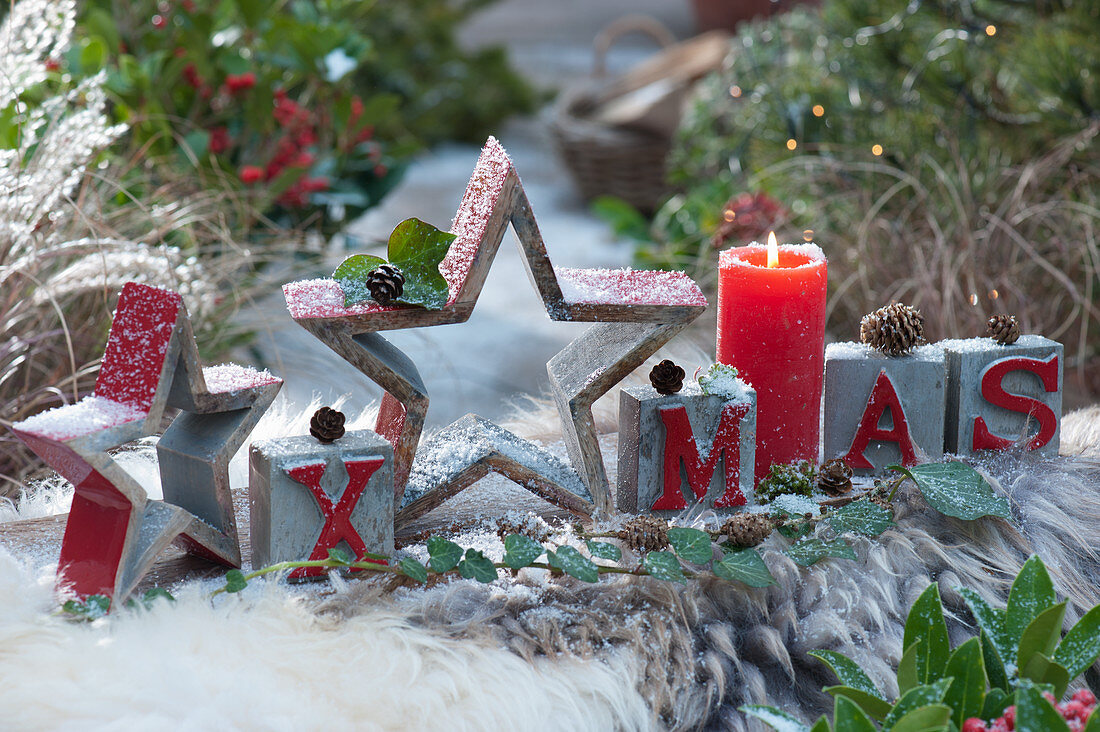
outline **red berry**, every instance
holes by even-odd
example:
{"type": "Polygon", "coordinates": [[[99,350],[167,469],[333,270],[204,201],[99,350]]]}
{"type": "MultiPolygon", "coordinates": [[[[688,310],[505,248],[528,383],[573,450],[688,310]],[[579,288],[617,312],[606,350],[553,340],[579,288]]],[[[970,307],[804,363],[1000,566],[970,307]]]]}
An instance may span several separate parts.
{"type": "Polygon", "coordinates": [[[209,149],[211,153],[218,154],[225,151],[231,145],[231,140],[227,128],[223,127],[215,127],[210,130],[209,149]]]}
{"type": "Polygon", "coordinates": [[[247,165],[240,169],[240,180],[247,185],[254,184],[264,179],[264,170],[257,166],[247,165]]]}
{"type": "Polygon", "coordinates": [[[1005,721],[1007,730],[1015,730],[1016,706],[1012,705],[1007,707],[1002,717],[1005,721]]]}
{"type": "Polygon", "coordinates": [[[1074,693],[1071,700],[1079,702],[1087,706],[1094,705],[1097,703],[1097,698],[1090,689],[1083,688],[1074,693]]]}
{"type": "Polygon", "coordinates": [[[965,721],[960,732],[987,732],[987,727],[984,721],[976,717],[972,717],[965,721]]]}
{"type": "Polygon", "coordinates": [[[388,168],[384,165],[379,164],[374,167],[374,172],[375,176],[380,178],[385,176],[388,172],[388,168]]]}
{"type": "Polygon", "coordinates": [[[189,13],[193,13],[196,9],[196,5],[194,0],[182,0],[181,5],[185,12],[189,13]]]}
{"type": "Polygon", "coordinates": [[[226,85],[231,94],[250,89],[255,86],[256,80],[256,75],[252,72],[247,72],[239,75],[229,74],[226,78],[226,85]]]}
{"type": "Polygon", "coordinates": [[[50,72],[57,72],[60,68],[60,64],[58,60],[54,59],[47,59],[44,64],[46,70],[50,72]]]}
{"type": "Polygon", "coordinates": [[[154,28],[159,29],[164,29],[167,25],[167,19],[163,16],[159,14],[153,16],[151,22],[154,28]]]}

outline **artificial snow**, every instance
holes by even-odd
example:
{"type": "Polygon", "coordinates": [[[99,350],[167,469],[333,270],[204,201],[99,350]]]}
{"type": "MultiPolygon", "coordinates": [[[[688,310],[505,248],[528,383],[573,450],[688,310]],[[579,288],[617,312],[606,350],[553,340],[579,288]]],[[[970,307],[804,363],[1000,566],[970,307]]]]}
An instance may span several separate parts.
{"type": "Polygon", "coordinates": [[[359,315],[401,309],[397,306],[384,306],[372,301],[368,301],[354,304],[349,307],[344,305],[344,293],[338,282],[329,278],[319,278],[291,282],[282,286],[289,314],[293,319],[314,318],[329,318],[353,315],[359,315]]]}
{"type": "Polygon", "coordinates": [[[453,303],[461,290],[481,244],[491,216],[497,204],[512,164],[506,152],[495,137],[490,136],[483,148],[474,171],[469,181],[459,208],[452,222],[451,232],[457,236],[439,266],[439,271],[448,282],[450,295],[448,304],[453,303]]]}
{"type": "Polygon", "coordinates": [[[53,408],[12,425],[12,429],[57,441],[63,441],[144,418],[147,413],[143,409],[94,395],[88,396],[76,403],[53,408]]]}
{"type": "Polygon", "coordinates": [[[236,364],[227,363],[203,368],[203,375],[209,392],[218,394],[237,391],[266,385],[280,381],[266,369],[259,371],[253,368],[236,364]]]}
{"type": "MultiPolygon", "coordinates": [[[[806,256],[809,261],[795,267],[783,267],[783,269],[800,269],[814,267],[827,260],[823,251],[816,243],[804,243],[802,244],[784,244],[779,247],[781,252],[796,254],[806,256]]],[[[719,267],[746,267],[756,269],[760,267],[737,256],[738,252],[748,247],[734,247],[719,252],[719,267]]],[[[756,242],[752,242],[749,247],[759,249],[766,249],[766,245],[756,242]]]]}
{"type": "MultiPolygon", "coordinates": [[[[964,339],[947,339],[938,341],[935,345],[943,349],[959,353],[985,353],[995,346],[1000,346],[992,338],[986,337],[964,339]]],[[[1049,345],[1048,341],[1041,336],[1032,334],[1020,335],[1018,340],[1012,345],[1026,347],[1039,347],[1049,345]]]]}
{"type": "Polygon", "coordinates": [[[630,268],[612,269],[591,269],[555,268],[555,273],[565,301],[572,303],[601,304],[617,305],[622,304],[682,306],[706,307],[707,300],[693,279],[683,272],[634,270],[630,268]]]}
{"type": "MultiPolygon", "coordinates": [[[[827,360],[849,360],[869,358],[913,358],[924,360],[942,361],[946,341],[942,341],[932,344],[924,344],[912,349],[909,353],[898,356],[886,356],[876,349],[865,343],[850,342],[843,342],[831,343],[825,346],[825,355],[827,360]]],[[[965,343],[969,341],[959,341],[965,343]]]]}
{"type": "Polygon", "coordinates": [[[771,510],[781,510],[793,515],[802,515],[808,513],[815,515],[819,514],[820,508],[818,503],[811,499],[805,496],[794,494],[782,494],[774,499],[770,504],[771,510]]]}
{"type": "Polygon", "coordinates": [[[719,364],[713,364],[707,372],[698,378],[699,385],[702,392],[709,395],[722,397],[727,403],[752,403],[752,387],[738,377],[736,369],[719,364]]]}

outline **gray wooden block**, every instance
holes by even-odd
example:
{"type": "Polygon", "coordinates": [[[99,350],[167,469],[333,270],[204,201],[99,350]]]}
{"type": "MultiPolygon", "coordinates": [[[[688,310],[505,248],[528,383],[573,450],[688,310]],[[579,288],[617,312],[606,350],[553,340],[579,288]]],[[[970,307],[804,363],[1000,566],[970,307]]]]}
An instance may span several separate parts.
{"type": "Polygon", "coordinates": [[[412,470],[402,506],[397,516],[396,527],[401,528],[460,492],[490,472],[501,474],[552,504],[583,518],[590,518],[594,509],[590,492],[570,465],[546,450],[483,418],[469,413],[442,430],[422,445],[412,470]]]}
{"type": "Polygon", "coordinates": [[[616,503],[617,510],[628,513],[677,513],[690,506],[700,505],[718,510],[737,508],[755,502],[753,493],[756,434],[756,393],[748,387],[740,400],[733,401],[723,397],[703,394],[695,383],[688,383],[680,393],[663,396],[650,386],[627,387],[620,391],[619,426],[619,457],[616,503]]]}
{"type": "Polygon", "coordinates": [[[946,450],[965,456],[986,449],[1003,449],[1021,442],[1029,449],[1045,455],[1057,455],[1060,441],[1063,379],[1063,345],[1038,335],[1022,335],[1015,344],[1003,346],[988,338],[943,341],[938,344],[945,350],[948,370],[948,393],[946,431],[946,450]]]}
{"type": "Polygon", "coordinates": [[[824,459],[844,458],[858,475],[876,474],[892,464],[913,464],[923,456],[933,460],[943,455],[946,400],[946,363],[943,350],[937,345],[921,346],[908,355],[888,357],[865,345],[854,343],[837,343],[826,346],[824,438],[824,459]]]}
{"type": "MultiPolygon", "coordinates": [[[[256,568],[282,561],[325,558],[328,548],[339,547],[358,557],[364,552],[392,554],[394,517],[393,472],[393,446],[372,430],[350,431],[335,442],[326,445],[307,435],[259,441],[251,444],[249,490],[252,563],[256,568]]],[[[322,572],[297,572],[291,579],[320,576],[322,572]]]]}

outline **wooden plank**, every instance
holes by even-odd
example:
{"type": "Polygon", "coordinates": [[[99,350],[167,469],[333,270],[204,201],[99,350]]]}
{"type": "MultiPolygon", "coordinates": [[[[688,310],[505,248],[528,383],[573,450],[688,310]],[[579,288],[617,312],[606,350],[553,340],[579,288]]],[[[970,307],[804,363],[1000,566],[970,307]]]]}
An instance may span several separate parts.
{"type": "Polygon", "coordinates": [[[516,235],[529,279],[535,287],[539,294],[550,318],[554,320],[570,320],[569,315],[564,298],[531,206],[517,174],[513,171],[511,175],[515,178],[515,188],[511,210],[511,223],[516,235]]]}

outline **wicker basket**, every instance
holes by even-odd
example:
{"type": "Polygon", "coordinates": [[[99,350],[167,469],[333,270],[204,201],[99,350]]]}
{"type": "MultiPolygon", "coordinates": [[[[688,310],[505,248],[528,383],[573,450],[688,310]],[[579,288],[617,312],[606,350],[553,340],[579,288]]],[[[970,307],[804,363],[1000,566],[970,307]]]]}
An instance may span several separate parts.
{"type": "Polygon", "coordinates": [[[666,160],[671,144],[670,136],[604,124],[586,117],[606,83],[601,79],[604,75],[604,58],[609,47],[621,35],[636,30],[650,35],[664,48],[675,41],[668,30],[656,20],[642,16],[628,16],[611,24],[598,35],[594,43],[595,57],[593,78],[563,91],[554,107],[550,127],[559,154],[587,201],[605,194],[622,198],[644,212],[651,214],[669,193],[666,177],[666,160]]]}

